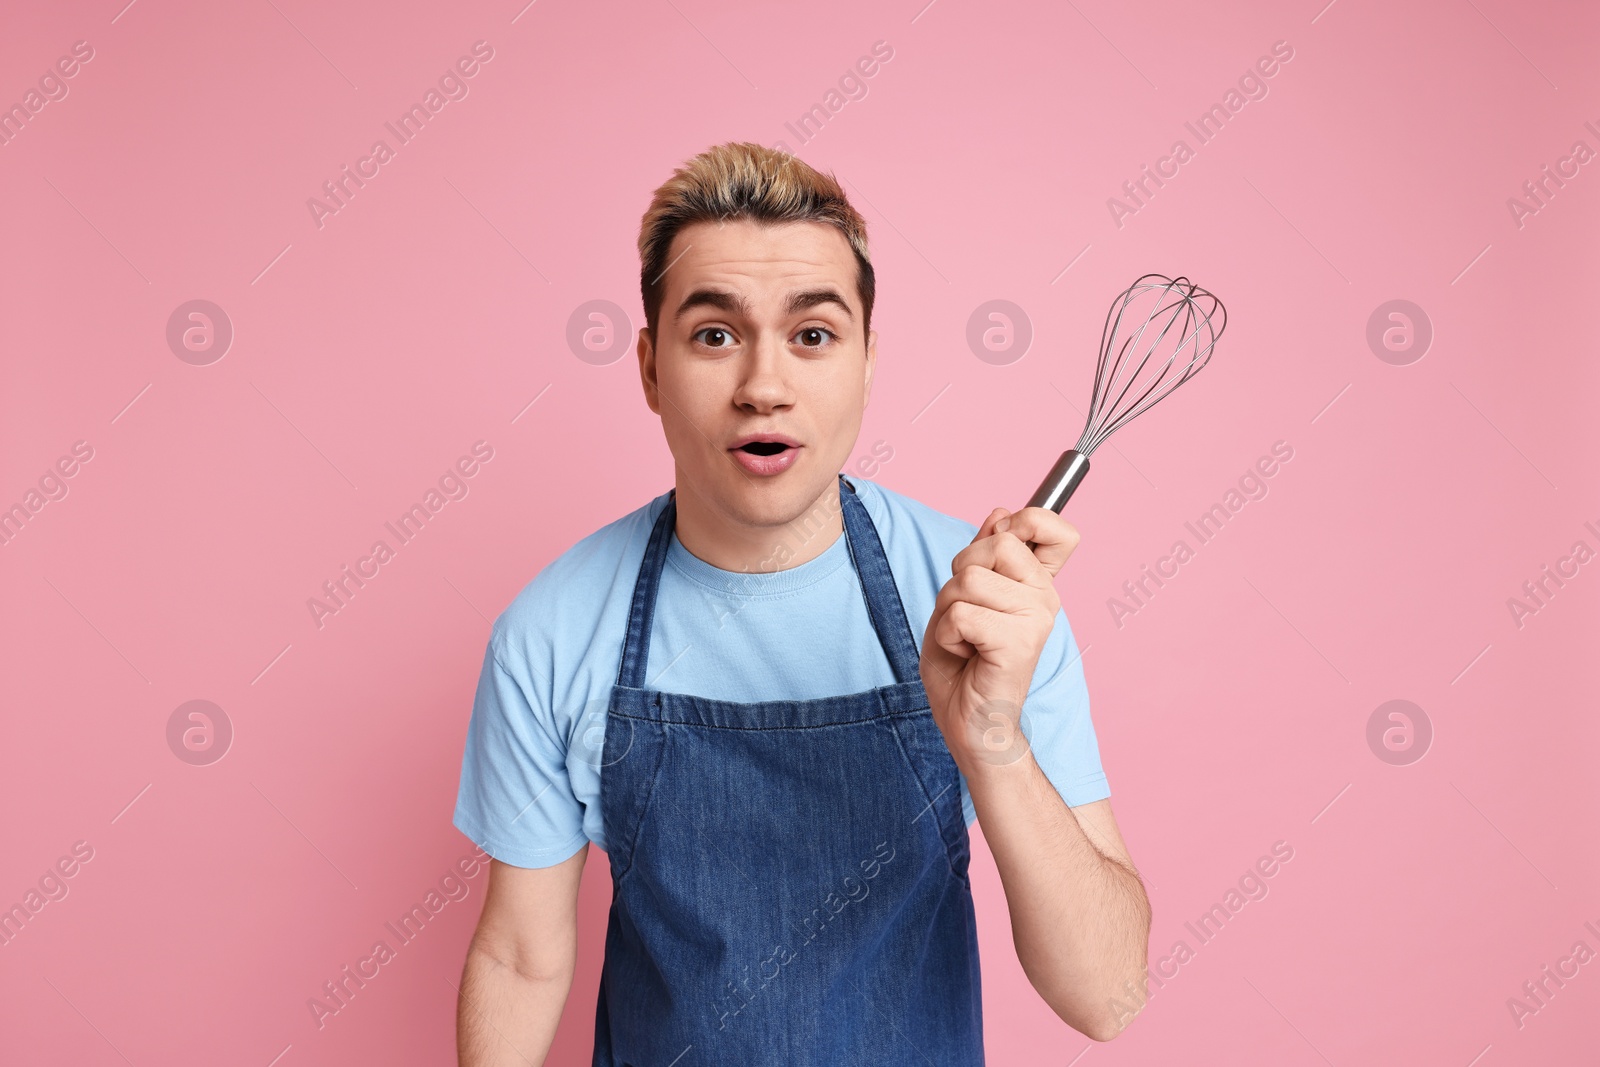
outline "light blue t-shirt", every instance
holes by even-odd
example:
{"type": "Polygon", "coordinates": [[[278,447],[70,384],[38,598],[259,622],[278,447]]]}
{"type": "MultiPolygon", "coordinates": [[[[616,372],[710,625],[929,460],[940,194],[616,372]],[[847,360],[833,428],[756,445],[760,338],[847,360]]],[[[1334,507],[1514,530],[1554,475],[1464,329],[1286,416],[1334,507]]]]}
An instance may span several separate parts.
{"type": "MultiPolygon", "coordinates": [[[[493,623],[468,729],[454,825],[496,859],[522,868],[548,867],[573,856],[586,839],[605,849],[600,803],[604,728],[610,691],[617,679],[631,599],[652,526],[668,500],[667,493],[587,536],[543,568],[493,623]]],[[[821,555],[795,567],[752,573],[723,570],[695,557],[671,536],[652,624],[646,688],[740,702],[831,697],[894,684],[892,669],[870,620],[843,532],[821,555]]],[[[1036,760],[1069,807],[1108,798],[1079,653],[1064,612],[1059,611],[1024,704],[1025,729],[1036,760]]],[[[977,527],[865,479],[848,476],[878,531],[919,650],[938,592],[951,576],[951,561],[977,533],[977,527]]],[[[964,776],[959,785],[967,824],[976,816],[964,776]]],[[[790,548],[798,554],[803,534],[795,533],[790,548]]]]}

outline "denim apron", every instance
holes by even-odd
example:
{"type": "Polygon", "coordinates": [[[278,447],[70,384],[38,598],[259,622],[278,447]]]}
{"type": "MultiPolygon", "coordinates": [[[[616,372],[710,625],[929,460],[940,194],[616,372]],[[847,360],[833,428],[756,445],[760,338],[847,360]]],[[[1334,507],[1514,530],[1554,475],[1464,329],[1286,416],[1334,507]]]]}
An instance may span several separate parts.
{"type": "Polygon", "coordinates": [[[645,688],[653,612],[675,515],[675,489],[655,523],[635,587],[619,675],[610,697],[604,740],[600,798],[613,885],[598,1003],[593,1065],[608,1067],[692,1067],[765,1065],[971,1067],[983,1061],[979,959],[957,767],[932,716],[919,673],[919,654],[877,531],[853,486],[839,477],[844,533],[872,623],[892,668],[896,683],[839,697],[740,703],[645,688]]]}

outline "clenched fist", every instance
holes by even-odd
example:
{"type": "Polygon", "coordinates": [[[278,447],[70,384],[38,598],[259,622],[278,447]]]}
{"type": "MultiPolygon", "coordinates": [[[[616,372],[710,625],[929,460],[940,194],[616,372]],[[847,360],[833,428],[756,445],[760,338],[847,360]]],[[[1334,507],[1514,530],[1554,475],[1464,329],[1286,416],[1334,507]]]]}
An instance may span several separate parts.
{"type": "Polygon", "coordinates": [[[924,637],[919,665],[935,720],[958,767],[970,778],[977,765],[1013,763],[1028,751],[1021,724],[1022,707],[1061,603],[1052,582],[1080,540],[1077,530],[1049,508],[1028,507],[1014,513],[996,507],[970,543],[952,560],[952,577],[939,592],[924,637]]]}

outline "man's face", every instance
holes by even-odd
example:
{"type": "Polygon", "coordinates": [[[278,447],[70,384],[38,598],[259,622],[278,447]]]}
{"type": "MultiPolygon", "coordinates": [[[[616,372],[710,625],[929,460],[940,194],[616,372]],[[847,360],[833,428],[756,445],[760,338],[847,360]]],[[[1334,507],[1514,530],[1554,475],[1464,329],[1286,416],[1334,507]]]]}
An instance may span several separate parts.
{"type": "Polygon", "coordinates": [[[689,493],[726,522],[769,527],[791,522],[831,490],[857,439],[875,364],[876,332],[864,337],[855,258],[844,235],[833,225],[811,222],[764,224],[739,220],[688,225],[675,236],[669,254],[656,338],[641,329],[638,352],[647,403],[658,414],[675,461],[680,498],[689,493]],[[773,444],[737,447],[751,436],[781,437],[790,447],[773,444]]]}

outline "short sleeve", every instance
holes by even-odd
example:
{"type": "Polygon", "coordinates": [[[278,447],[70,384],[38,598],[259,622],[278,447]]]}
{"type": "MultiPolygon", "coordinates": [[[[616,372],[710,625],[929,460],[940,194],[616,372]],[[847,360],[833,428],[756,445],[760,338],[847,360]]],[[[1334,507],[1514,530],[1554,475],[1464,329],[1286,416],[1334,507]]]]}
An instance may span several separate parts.
{"type": "Polygon", "coordinates": [[[567,744],[552,715],[548,688],[525,670],[520,678],[499,661],[492,638],[485,653],[468,730],[453,824],[494,858],[521,868],[551,867],[575,854],[584,842],[583,807],[572,790],[566,763],[567,744]]]}
{"type": "Polygon", "coordinates": [[[1058,609],[1057,618],[1042,654],[1024,707],[1030,744],[1036,760],[1068,806],[1078,806],[1110,797],[1109,785],[1101,763],[1080,651],[1063,610],[1058,609]]]}
{"type": "MultiPolygon", "coordinates": [[[[1089,699],[1080,653],[1064,611],[1058,609],[1056,621],[1041,653],[1023,710],[1023,729],[1037,763],[1070,808],[1110,797],[1109,785],[1101,763],[1096,735],[1090,714],[1089,699]]],[[[969,823],[976,817],[969,796],[964,796],[965,815],[969,823]]]]}

